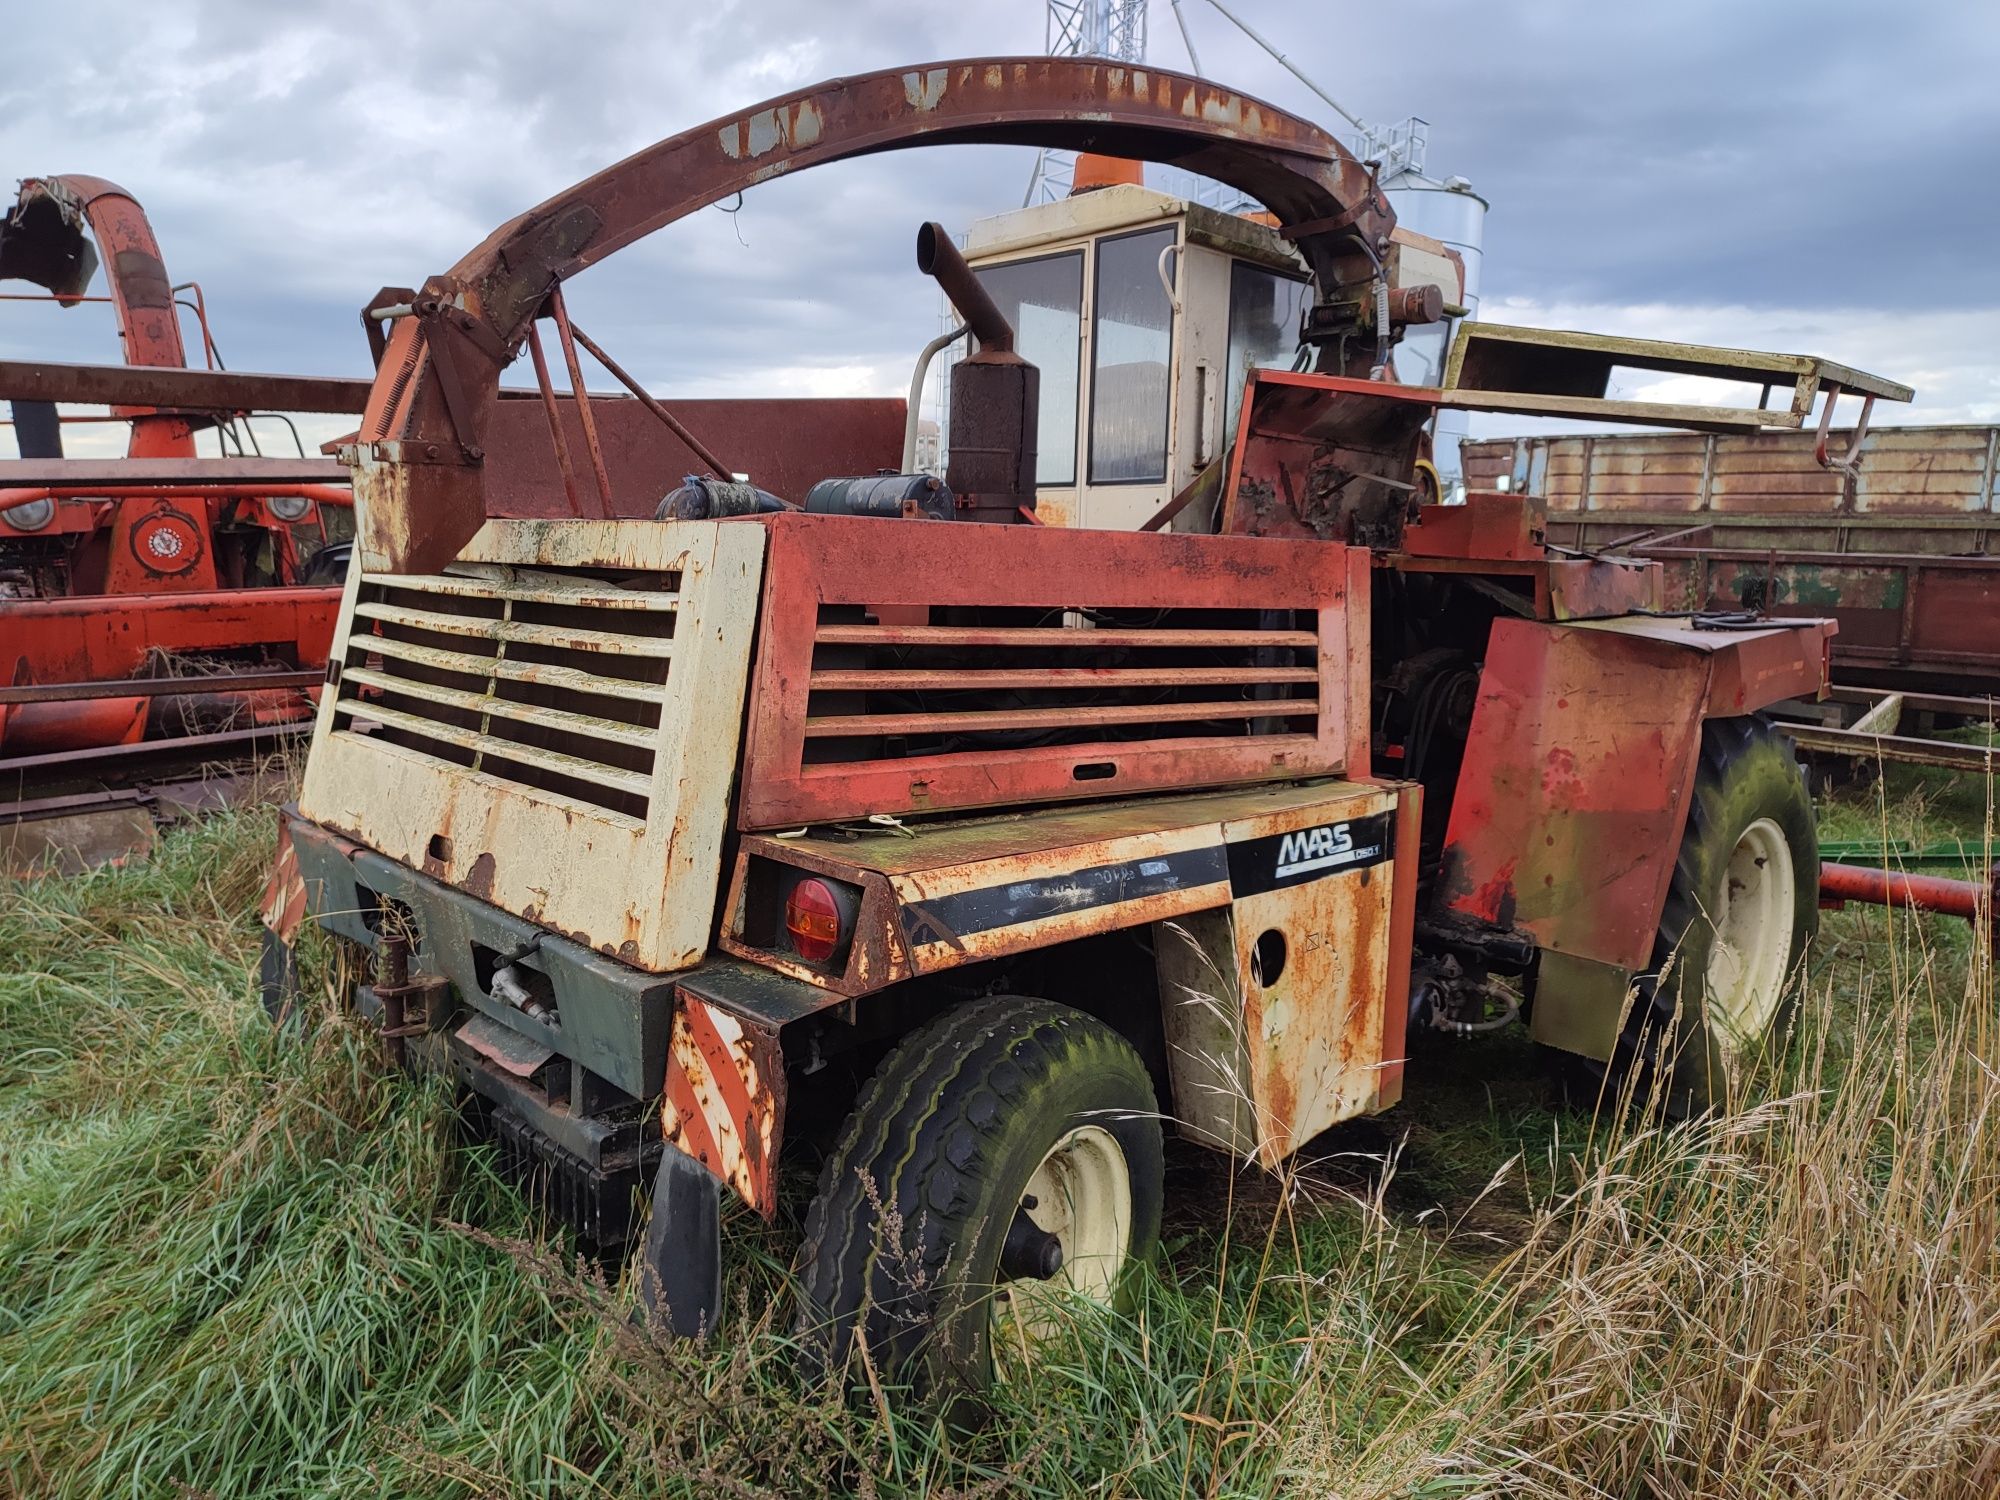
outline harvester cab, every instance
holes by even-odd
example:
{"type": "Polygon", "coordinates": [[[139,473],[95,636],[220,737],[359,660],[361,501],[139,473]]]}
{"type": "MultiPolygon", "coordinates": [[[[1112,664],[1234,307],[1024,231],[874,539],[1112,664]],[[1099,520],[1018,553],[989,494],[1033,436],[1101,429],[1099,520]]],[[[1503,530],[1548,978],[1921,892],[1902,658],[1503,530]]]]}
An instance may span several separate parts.
{"type": "MultiPolygon", "coordinates": [[[[352,999],[402,1060],[452,1073],[531,1187],[598,1244],[623,1245],[652,1183],[639,1290],[676,1330],[710,1327],[720,1307],[720,1193],[773,1216],[788,1151],[823,1163],[799,1256],[803,1330],[838,1364],[856,1342],[915,1378],[977,1385],[1048,1329],[1060,1296],[1114,1301],[1159,1236],[1165,1133],[1274,1165],[1329,1126],[1400,1098],[1411,1029],[1490,1030],[1532,1007],[1531,1032],[1586,1087],[1647,1075],[1675,1108],[1704,1108],[1772,1034],[1816,911],[1812,814],[1794,758],[1756,711],[1823,686],[1829,623],[1673,616],[1650,564],[1551,550],[1520,496],[1427,504],[1424,428],[1440,405],[1499,397],[1392,382],[1396,329],[1444,312],[1450,257],[1396,230],[1371,173],[1316,127],[1200,79],[1043,57],[943,64],[840,80],[671,137],[504,226],[450,272],[372,304],[380,368],[350,460],[359,529],[305,778],[268,896],[267,1005],[294,1007],[290,941],[305,918],[370,955],[352,999]],[[990,140],[1173,161],[1263,202],[1277,229],[1128,186],[974,228],[969,264],[934,226],[918,249],[978,344],[954,369],[944,476],[922,475],[885,432],[877,460],[807,470],[855,422],[794,402],[748,433],[713,412],[586,395],[577,349],[626,378],[563,308],[561,280],[646,233],[772,175],[891,146],[990,140]],[[498,374],[525,351],[540,399],[505,400],[498,374]],[[633,422],[672,444],[650,469],[631,460],[633,422]],[[554,391],[541,326],[559,343],[574,399],[554,391]]],[[[1597,351],[1506,362],[1512,399],[1605,404],[1597,351]]]]}
{"type": "MultiPolygon", "coordinates": [[[[1306,263],[1266,214],[1238,214],[1127,180],[975,222],[967,236],[965,259],[1017,333],[1017,349],[1040,369],[1039,441],[1035,465],[1036,515],[1041,524],[1125,530],[1164,526],[1194,532],[1214,531],[1219,484],[1207,485],[1171,513],[1164,509],[1232,446],[1249,371],[1293,368],[1314,355],[1307,318],[1316,305],[1306,263]]],[[[1411,323],[1437,323],[1462,295],[1463,264],[1444,244],[1398,227],[1390,231],[1382,281],[1392,339],[1411,323]]],[[[1376,344],[1372,325],[1339,334],[1374,359],[1376,344]]],[[[955,410],[942,438],[948,454],[959,429],[955,410]]],[[[1435,474],[1425,464],[1416,477],[1435,494],[1435,474]]],[[[1394,377],[1393,344],[1380,361],[1384,374],[1394,377]]]]}

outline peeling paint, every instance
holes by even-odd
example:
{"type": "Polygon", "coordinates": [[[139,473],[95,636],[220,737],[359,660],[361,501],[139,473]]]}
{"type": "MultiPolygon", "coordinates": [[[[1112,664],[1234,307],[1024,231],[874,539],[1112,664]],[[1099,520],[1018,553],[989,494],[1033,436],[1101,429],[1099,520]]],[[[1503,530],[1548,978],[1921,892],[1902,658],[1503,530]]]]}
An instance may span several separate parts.
{"type": "Polygon", "coordinates": [[[684,991],[679,991],[661,1110],[662,1135],[668,1144],[699,1162],[769,1220],[776,1210],[776,1172],[785,1090],[784,1061],[775,1032],[750,1028],[739,1018],[684,991]]]}
{"type": "Polygon", "coordinates": [[[925,71],[905,73],[903,77],[905,97],[913,108],[927,112],[935,109],[944,98],[948,87],[948,70],[940,68],[925,71]]]}

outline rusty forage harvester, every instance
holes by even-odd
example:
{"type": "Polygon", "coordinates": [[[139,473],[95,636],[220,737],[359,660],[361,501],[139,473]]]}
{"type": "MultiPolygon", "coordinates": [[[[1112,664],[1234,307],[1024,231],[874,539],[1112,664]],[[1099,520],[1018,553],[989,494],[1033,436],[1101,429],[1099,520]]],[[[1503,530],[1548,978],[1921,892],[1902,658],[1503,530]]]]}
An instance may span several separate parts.
{"type": "MultiPolygon", "coordinates": [[[[289,942],[305,920],[373,955],[350,999],[402,1061],[454,1075],[515,1170],[593,1245],[639,1248],[642,1297],[676,1331],[711,1327],[721,1307],[721,1194],[773,1216],[786,1151],[823,1163],[799,1253],[801,1330],[836,1364],[860,1342],[881,1367],[968,1389],[1005,1374],[1077,1297],[1112,1303],[1159,1238],[1165,1134],[1274,1166],[1327,1127],[1400,1099],[1411,1033],[1525,1023],[1565,1077],[1588,1091],[1647,1078],[1674,1109],[1704,1108],[1781,1021],[1787,979],[1816,918],[1813,815],[1795,758],[1758,710],[1823,688],[1831,623],[1674,614],[1653,563],[1549,548],[1535,502],[1504,493],[1439,504],[1426,429],[1447,406],[1671,423],[1681,409],[1608,399],[1609,370],[1667,358],[1661,345],[1461,325],[1443,386],[1396,381],[1400,330],[1452,315],[1460,267],[1441,243],[1401,231],[1370,171],[1315,126],[1209,81],[1090,60],[1034,58],[925,64],[812,88],[665,139],[504,225],[449,272],[369,307],[378,371],[350,463],[359,527],[310,756],[270,892],[266,1000],[281,1017],[298,1006],[289,942]],[[775,175],[887,149],[958,142],[1009,142],[1175,164],[1239,189],[1265,212],[1232,215],[1128,181],[974,224],[965,249],[922,223],[917,253],[971,339],[950,373],[943,465],[919,463],[922,434],[901,401],[655,401],[566,314],[563,281],[651,231],[775,175]],[[630,392],[588,396],[579,348],[630,392]],[[503,391],[501,371],[526,350],[537,389],[503,391]],[[558,394],[544,324],[569,376],[558,394]]],[[[1909,393],[1815,359],[1775,359],[1799,392],[1909,393]]],[[[1750,355],[1674,346],[1675,367],[1735,372],[1750,355]]]]}

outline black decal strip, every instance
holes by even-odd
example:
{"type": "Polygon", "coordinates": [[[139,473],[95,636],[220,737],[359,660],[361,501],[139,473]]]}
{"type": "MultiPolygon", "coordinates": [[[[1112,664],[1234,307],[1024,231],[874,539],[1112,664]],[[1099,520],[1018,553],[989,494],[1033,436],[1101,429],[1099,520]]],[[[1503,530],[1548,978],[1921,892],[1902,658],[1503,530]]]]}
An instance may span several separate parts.
{"type": "Polygon", "coordinates": [[[1227,858],[1232,895],[1239,898],[1362,869],[1390,860],[1394,853],[1394,813],[1386,811],[1372,816],[1329,822],[1279,834],[1228,843],[1227,858]]]}
{"type": "Polygon", "coordinates": [[[902,904],[900,918],[906,939],[914,947],[993,930],[1022,925],[1073,912],[1117,905],[1164,893],[1225,883],[1230,875],[1222,845],[1210,846],[960,892],[902,904]]]}

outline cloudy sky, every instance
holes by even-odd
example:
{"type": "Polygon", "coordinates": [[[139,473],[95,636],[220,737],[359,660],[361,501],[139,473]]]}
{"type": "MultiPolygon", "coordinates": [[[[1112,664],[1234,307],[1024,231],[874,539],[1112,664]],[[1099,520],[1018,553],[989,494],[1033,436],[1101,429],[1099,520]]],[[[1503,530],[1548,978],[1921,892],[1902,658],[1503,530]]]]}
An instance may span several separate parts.
{"type": "MultiPolygon", "coordinates": [[[[1491,203],[1484,284],[1488,317],[1824,354],[1918,386],[1907,420],[2000,422],[2000,206],[2000,8],[1986,0],[1673,0],[1669,2],[1230,0],[1233,8],[1359,116],[1384,123],[1415,113],[1430,121],[1432,173],[1465,175],[1491,203]]],[[[15,9],[4,25],[13,64],[0,71],[0,176],[84,171],[122,183],[148,207],[174,278],[201,281],[224,356],[234,369],[367,373],[357,309],[377,289],[445,269],[501,220],[650,141],[771,95],[828,77],[923,59],[1043,51],[1041,0],[733,0],[475,4],[465,0],[186,0],[174,7],[75,0],[15,9]]],[[[1018,203],[1033,159],[1023,150],[964,146],[839,165],[753,189],[736,215],[707,211],[620,255],[572,284],[577,320],[666,394],[891,394],[903,389],[914,351],[938,328],[938,298],[911,262],[915,225],[933,217],[954,228],[1018,203]]],[[[1182,0],[1206,73],[1326,123],[1330,112],[1203,0],[1182,0]]],[[[0,305],[0,357],[116,358],[108,309],[0,305]]],[[[1164,67],[1188,66],[1168,0],[1154,0],[1149,59],[1164,67]]]]}

